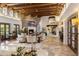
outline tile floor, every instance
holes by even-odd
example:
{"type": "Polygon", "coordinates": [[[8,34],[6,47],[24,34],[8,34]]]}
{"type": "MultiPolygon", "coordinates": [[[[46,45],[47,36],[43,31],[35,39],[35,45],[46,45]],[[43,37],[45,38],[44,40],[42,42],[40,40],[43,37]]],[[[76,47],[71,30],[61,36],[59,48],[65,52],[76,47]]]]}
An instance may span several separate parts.
{"type": "Polygon", "coordinates": [[[63,43],[59,41],[58,38],[54,37],[48,37],[47,39],[49,40],[45,40],[43,43],[44,49],[45,47],[48,51],[48,55],[51,56],[75,56],[75,54],[68,46],[61,44],[63,43]]]}
{"type": "MultiPolygon", "coordinates": [[[[35,47],[37,51],[37,55],[40,56],[75,56],[75,53],[67,46],[62,44],[62,42],[60,42],[58,38],[50,36],[48,36],[47,39],[46,39],[40,43],[36,43],[35,46],[35,47]]],[[[2,49],[0,49],[0,56],[8,56],[12,54],[10,53],[15,53],[16,52],[16,48],[20,46],[24,46],[28,49],[30,49],[31,45],[32,44],[22,43],[18,43],[15,41],[10,41],[6,46],[9,48],[5,49],[6,47],[2,49]],[[4,52],[4,53],[3,54],[3,52],[4,52]]]]}

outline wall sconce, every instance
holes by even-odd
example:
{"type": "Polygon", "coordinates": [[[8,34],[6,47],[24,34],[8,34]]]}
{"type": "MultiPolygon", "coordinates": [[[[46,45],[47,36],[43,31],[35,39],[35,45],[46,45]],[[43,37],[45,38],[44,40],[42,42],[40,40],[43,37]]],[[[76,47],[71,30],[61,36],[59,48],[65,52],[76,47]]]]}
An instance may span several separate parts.
{"type": "Polygon", "coordinates": [[[74,18],[76,19],[72,19],[72,24],[77,25],[79,25],[79,18],[74,18]]]}

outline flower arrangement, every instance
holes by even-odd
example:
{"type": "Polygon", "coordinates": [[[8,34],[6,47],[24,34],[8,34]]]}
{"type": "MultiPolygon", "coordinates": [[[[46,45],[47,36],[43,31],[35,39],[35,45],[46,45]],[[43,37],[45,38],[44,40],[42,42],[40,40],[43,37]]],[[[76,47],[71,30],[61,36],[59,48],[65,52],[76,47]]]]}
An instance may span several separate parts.
{"type": "Polygon", "coordinates": [[[16,54],[11,54],[11,56],[36,56],[37,54],[36,55],[36,50],[33,50],[29,51],[31,50],[27,51],[26,52],[25,47],[18,47],[16,51],[16,54]]]}

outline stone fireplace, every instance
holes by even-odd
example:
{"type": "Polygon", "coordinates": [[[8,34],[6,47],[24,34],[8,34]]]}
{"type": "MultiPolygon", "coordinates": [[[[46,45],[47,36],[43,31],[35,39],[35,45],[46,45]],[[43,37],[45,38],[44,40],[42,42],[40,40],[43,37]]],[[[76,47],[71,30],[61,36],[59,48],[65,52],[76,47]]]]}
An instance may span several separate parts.
{"type": "Polygon", "coordinates": [[[28,27],[28,34],[30,35],[31,34],[35,34],[36,32],[36,27],[28,27]]]}

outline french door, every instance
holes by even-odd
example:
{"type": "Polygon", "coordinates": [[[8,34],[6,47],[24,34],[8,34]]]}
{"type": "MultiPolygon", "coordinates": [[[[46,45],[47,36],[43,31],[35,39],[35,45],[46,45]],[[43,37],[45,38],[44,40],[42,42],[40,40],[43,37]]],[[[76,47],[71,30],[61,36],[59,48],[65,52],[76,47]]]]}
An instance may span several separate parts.
{"type": "Polygon", "coordinates": [[[16,36],[15,34],[16,38],[19,33],[20,31],[20,26],[18,24],[14,24],[14,29],[16,36]]]}
{"type": "Polygon", "coordinates": [[[72,19],[71,18],[68,22],[68,30],[67,30],[68,32],[67,36],[68,34],[68,45],[76,54],[77,56],[78,54],[78,25],[74,25],[72,22],[72,19]]]}
{"type": "Polygon", "coordinates": [[[10,25],[5,23],[0,23],[0,36],[2,40],[4,40],[9,39],[10,29],[10,25]]]}

